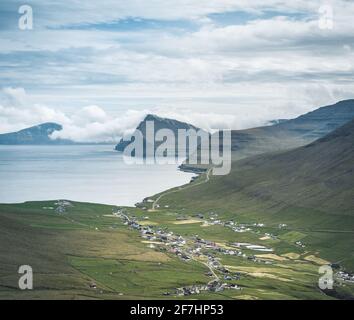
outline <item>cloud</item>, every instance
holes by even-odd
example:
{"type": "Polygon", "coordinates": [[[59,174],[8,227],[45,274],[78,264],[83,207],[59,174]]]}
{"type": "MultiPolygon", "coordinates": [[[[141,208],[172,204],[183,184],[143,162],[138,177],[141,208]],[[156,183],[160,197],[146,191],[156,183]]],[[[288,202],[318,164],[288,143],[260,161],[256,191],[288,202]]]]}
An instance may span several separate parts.
{"type": "MultiPolygon", "coordinates": [[[[87,118],[87,108],[83,108],[78,112],[85,117],[85,123],[81,122],[77,113],[72,117],[70,123],[63,126],[63,130],[59,132],[55,132],[52,137],[57,138],[68,139],[79,142],[108,142],[117,143],[124,134],[135,129],[141,120],[143,120],[145,114],[134,110],[129,110],[125,112],[118,118],[111,118],[106,116],[104,120],[98,121],[96,119],[92,119],[92,121],[87,121],[90,116],[87,118]]],[[[100,107],[96,107],[95,113],[97,112],[101,114],[105,112],[100,107]]]]}
{"type": "Polygon", "coordinates": [[[25,32],[17,30],[17,7],[22,1],[6,0],[2,4],[4,14],[0,13],[1,26],[5,25],[0,34],[0,82],[8,87],[2,92],[0,123],[2,131],[44,121],[59,121],[66,127],[60,134],[76,139],[114,139],[139,118],[138,114],[152,112],[169,115],[205,128],[224,127],[243,128],[262,124],[274,118],[289,118],[323,105],[353,96],[354,52],[354,25],[352,21],[354,2],[341,0],[327,0],[334,10],[334,30],[321,30],[318,25],[319,10],[324,1],[240,0],[153,0],[148,2],[144,0],[119,1],[105,0],[98,5],[96,1],[57,1],[31,0],[27,2],[34,7],[34,31],[25,32]],[[134,109],[138,115],[129,114],[134,109]]]}
{"type": "Polygon", "coordinates": [[[27,95],[23,88],[14,88],[8,87],[0,90],[0,132],[7,132],[22,129],[27,126],[45,122],[55,121],[66,124],[69,120],[67,116],[63,112],[38,104],[33,103],[31,97],[27,95]]]}
{"type": "Polygon", "coordinates": [[[63,131],[53,133],[53,138],[57,138],[70,139],[79,142],[116,142],[128,130],[132,130],[144,118],[144,112],[129,110],[124,113],[118,118],[109,117],[103,109],[98,106],[86,106],[73,113],[68,114],[50,107],[33,103],[31,98],[23,88],[13,88],[10,87],[0,90],[0,133],[15,131],[31,126],[46,122],[55,122],[63,125],[63,131]]]}
{"type": "MultiPolygon", "coordinates": [[[[149,109],[139,110],[127,110],[117,117],[113,117],[107,114],[101,107],[94,105],[81,108],[75,112],[67,114],[50,107],[33,103],[33,98],[27,94],[23,88],[5,88],[1,91],[0,98],[0,129],[1,133],[18,130],[45,122],[56,122],[63,125],[63,130],[53,134],[53,138],[69,139],[79,142],[117,142],[125,133],[133,131],[146,114],[156,114],[162,117],[175,119],[186,122],[210,131],[217,129],[230,128],[243,128],[249,126],[261,125],[267,120],[265,116],[259,117],[250,117],[249,113],[240,113],[239,116],[228,114],[222,114],[214,112],[210,112],[201,114],[190,109],[158,107],[149,109]]],[[[264,112],[265,115],[270,113],[264,112]]]]}
{"type": "MultiPolygon", "coordinates": [[[[288,98],[284,101],[268,104],[261,101],[245,106],[243,102],[238,105],[233,105],[233,109],[225,108],[212,108],[207,105],[213,103],[206,97],[206,103],[188,108],[186,100],[179,105],[160,104],[162,106],[140,109],[126,109],[114,117],[101,107],[96,105],[85,106],[71,112],[64,112],[52,107],[41,104],[34,103],[35,98],[27,93],[23,88],[3,88],[0,92],[0,133],[16,131],[31,126],[46,122],[55,122],[63,125],[63,130],[56,132],[52,135],[53,139],[57,138],[68,139],[78,142],[104,142],[117,143],[124,134],[131,133],[143,119],[146,114],[155,114],[162,117],[174,119],[192,124],[211,132],[220,129],[243,129],[265,125],[271,120],[277,119],[292,118],[325,105],[327,101],[336,102],[335,96],[348,94],[335,88],[328,88],[319,86],[313,87],[303,86],[301,91],[284,93],[288,98]],[[304,102],[300,105],[293,103],[299,99],[304,102]],[[292,94],[297,96],[292,98],[292,94]]],[[[248,92],[250,88],[244,87],[242,91],[248,92]]],[[[262,91],[263,96],[267,96],[267,91],[262,91]]],[[[268,92],[272,92],[272,87],[268,86],[268,92]]]]}
{"type": "MultiPolygon", "coordinates": [[[[43,0],[30,0],[26,2],[33,6],[37,21],[37,27],[53,27],[88,24],[110,23],[114,21],[125,19],[130,17],[144,19],[169,20],[176,20],[180,19],[200,21],[213,14],[237,11],[261,14],[263,10],[270,9],[277,11],[303,11],[307,12],[319,7],[323,1],[317,0],[310,1],[302,0],[285,1],[273,0],[251,0],[240,0],[236,1],[232,0],[150,0],[147,6],[146,0],[132,0],[128,1],[104,0],[100,2],[99,9],[95,0],[79,1],[63,0],[54,2],[50,2],[43,0]]],[[[24,3],[20,0],[3,0],[2,5],[3,9],[8,15],[14,11],[17,13],[18,7],[24,3]]],[[[335,0],[336,4],[346,2],[343,0],[335,0]]]]}
{"type": "Polygon", "coordinates": [[[104,123],[108,120],[108,116],[105,111],[101,108],[95,105],[91,105],[93,106],[88,106],[84,107],[74,114],[71,118],[74,123],[84,125],[90,123],[104,123]]]}

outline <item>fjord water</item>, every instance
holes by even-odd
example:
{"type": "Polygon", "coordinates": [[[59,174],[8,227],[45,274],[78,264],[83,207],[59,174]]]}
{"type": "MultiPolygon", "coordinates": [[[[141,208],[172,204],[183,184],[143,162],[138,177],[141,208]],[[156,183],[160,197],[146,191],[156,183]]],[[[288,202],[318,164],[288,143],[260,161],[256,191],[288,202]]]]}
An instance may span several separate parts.
{"type": "Polygon", "coordinates": [[[65,199],[76,201],[123,205],[131,206],[147,197],[163,191],[169,188],[184,184],[189,182],[193,174],[178,171],[177,165],[148,165],[126,164],[121,153],[114,151],[114,146],[106,145],[92,145],[76,146],[0,146],[0,203],[16,203],[30,201],[65,199]]]}

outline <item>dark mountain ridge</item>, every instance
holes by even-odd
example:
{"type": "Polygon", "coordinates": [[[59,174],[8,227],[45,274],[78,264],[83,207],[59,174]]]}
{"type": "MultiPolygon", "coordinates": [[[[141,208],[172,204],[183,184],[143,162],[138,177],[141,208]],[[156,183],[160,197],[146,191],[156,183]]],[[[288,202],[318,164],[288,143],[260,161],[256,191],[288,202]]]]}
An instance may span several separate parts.
{"type": "MultiPolygon", "coordinates": [[[[190,124],[176,120],[167,118],[163,118],[152,114],[148,114],[140,123],[136,129],[140,131],[143,135],[144,141],[144,149],[150,142],[146,140],[146,128],[147,122],[153,121],[154,125],[154,136],[156,132],[162,129],[167,129],[171,130],[174,134],[175,138],[175,144],[168,146],[174,150],[175,150],[178,144],[178,130],[182,129],[187,130],[191,129],[196,131],[202,130],[190,124]]],[[[118,151],[123,152],[128,145],[133,141],[133,139],[125,140],[122,138],[115,148],[118,151]]],[[[161,143],[155,142],[155,151],[161,143]]],[[[206,133],[206,131],[202,131],[206,133]]]]}
{"type": "Polygon", "coordinates": [[[286,151],[281,151],[253,156],[233,162],[231,173],[225,176],[213,176],[208,184],[204,184],[193,189],[193,193],[181,191],[178,195],[179,201],[188,208],[188,202],[201,203],[201,206],[221,210],[237,210],[243,207],[261,206],[264,214],[284,211],[287,208],[306,208],[331,215],[350,216],[354,225],[354,119],[348,123],[322,138],[305,146],[286,151]]]}
{"type": "MultiPolygon", "coordinates": [[[[325,136],[305,146],[286,151],[280,151],[261,155],[257,155],[233,162],[231,173],[225,176],[211,176],[207,183],[201,183],[193,187],[173,193],[167,194],[159,202],[160,206],[168,205],[176,209],[186,210],[186,212],[199,213],[217,212],[223,218],[244,222],[255,221],[260,221],[270,227],[277,234],[283,234],[291,236],[301,235],[301,241],[306,244],[306,250],[315,252],[329,261],[336,262],[350,270],[354,270],[354,160],[354,119],[348,123],[325,136]],[[276,227],[281,224],[286,224],[288,230],[281,231],[276,227]]],[[[295,240],[290,240],[296,248],[295,240]]]]}
{"type": "Polygon", "coordinates": [[[251,155],[260,154],[266,152],[288,149],[308,144],[324,136],[348,122],[354,118],[354,100],[345,100],[329,106],[322,107],[299,117],[295,119],[284,121],[275,125],[244,130],[232,131],[232,149],[234,152],[234,159],[240,159],[251,155]]]}
{"type": "MultiPolygon", "coordinates": [[[[232,160],[238,160],[260,154],[271,152],[286,150],[306,145],[324,136],[348,122],[354,119],[354,99],[337,102],[338,103],[320,108],[294,119],[277,121],[275,125],[252,128],[243,130],[232,130],[231,140],[232,160]]],[[[190,170],[199,166],[188,165],[188,158],[181,167],[184,170],[190,170]]],[[[219,144],[222,146],[222,139],[219,144]]]]}
{"type": "Polygon", "coordinates": [[[50,136],[56,131],[62,131],[62,126],[56,123],[44,123],[39,125],[24,129],[17,132],[2,134],[0,134],[0,144],[5,145],[42,145],[65,144],[72,144],[75,143],[69,140],[57,139],[51,139],[50,136]]]}

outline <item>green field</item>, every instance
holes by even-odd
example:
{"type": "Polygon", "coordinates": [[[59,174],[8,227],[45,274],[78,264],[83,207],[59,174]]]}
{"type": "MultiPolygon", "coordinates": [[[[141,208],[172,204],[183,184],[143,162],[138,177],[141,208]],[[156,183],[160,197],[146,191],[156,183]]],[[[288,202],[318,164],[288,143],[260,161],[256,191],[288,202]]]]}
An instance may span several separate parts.
{"type": "MultiPolygon", "coordinates": [[[[198,260],[184,261],[161,246],[151,248],[144,242],[139,232],[124,225],[122,220],[111,214],[115,207],[95,204],[73,203],[63,214],[47,208],[55,208],[55,201],[9,205],[0,205],[0,299],[181,299],[186,298],[197,299],[333,299],[317,288],[319,262],[306,260],[308,256],[322,257],[318,253],[325,250],[321,234],[310,231],[297,231],[279,230],[277,239],[261,239],[265,232],[275,232],[274,227],[253,228],[252,232],[236,233],[220,225],[203,226],[201,221],[191,221],[195,218],[189,210],[172,209],[149,212],[136,208],[124,208],[125,212],[148,225],[171,231],[186,238],[188,243],[193,236],[197,235],[226,247],[233,242],[248,242],[275,248],[271,256],[262,257],[263,263],[251,261],[242,257],[216,254],[222,264],[241,275],[240,280],[222,281],[239,285],[243,290],[225,290],[221,292],[205,292],[187,297],[173,295],[174,290],[178,287],[207,284],[211,279],[205,274],[209,271],[207,266],[198,260]],[[19,265],[31,265],[34,273],[34,290],[22,291],[18,289],[18,280],[20,276],[17,272],[19,265]],[[300,248],[293,243],[300,238],[308,244],[308,248],[300,248]],[[183,214],[186,220],[175,220],[183,214]],[[163,294],[167,292],[172,293],[169,297],[163,294]],[[96,288],[89,287],[94,283],[96,288]]],[[[336,287],[336,291],[348,297],[353,292],[351,286],[336,287]]],[[[243,250],[248,256],[254,254],[250,249],[243,250]]]]}

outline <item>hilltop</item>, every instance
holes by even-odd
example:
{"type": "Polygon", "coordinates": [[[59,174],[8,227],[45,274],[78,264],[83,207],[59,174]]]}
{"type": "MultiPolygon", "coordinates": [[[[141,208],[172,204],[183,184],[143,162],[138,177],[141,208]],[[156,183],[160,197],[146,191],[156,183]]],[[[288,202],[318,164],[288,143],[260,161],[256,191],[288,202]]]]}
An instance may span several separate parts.
{"type": "Polygon", "coordinates": [[[26,128],[17,132],[8,133],[4,134],[0,134],[0,144],[7,145],[37,145],[60,144],[73,144],[74,142],[68,140],[56,139],[51,139],[50,136],[56,131],[61,131],[63,127],[59,124],[55,123],[44,123],[32,127],[26,128]]]}
{"type": "MultiPolygon", "coordinates": [[[[231,136],[232,141],[231,146],[233,160],[238,160],[252,156],[269,152],[281,151],[303,146],[323,137],[334,130],[354,119],[354,99],[341,101],[335,104],[319,108],[311,112],[305,114],[295,119],[287,120],[274,121],[272,125],[242,130],[233,130],[231,136]]],[[[183,168],[188,168],[190,165],[184,165],[183,168]]],[[[189,163],[187,158],[185,164],[189,163]]],[[[222,146],[222,139],[220,143],[222,146]]]]}
{"type": "Polygon", "coordinates": [[[194,187],[193,194],[181,191],[178,195],[182,206],[188,201],[202,203],[203,207],[223,209],[237,209],[245,198],[268,204],[274,210],[278,210],[287,206],[306,207],[318,209],[333,215],[338,214],[353,215],[354,204],[352,195],[354,194],[354,120],[324,137],[306,146],[286,151],[259,155],[233,162],[231,174],[224,176],[215,176],[211,178],[209,183],[194,187]]]}
{"type": "Polygon", "coordinates": [[[192,212],[217,212],[224,217],[242,219],[246,221],[252,220],[261,221],[271,225],[282,223],[288,224],[297,230],[307,230],[313,232],[307,241],[315,243],[322,253],[330,259],[342,259],[349,267],[354,268],[352,252],[354,227],[354,120],[322,138],[305,146],[287,151],[269,153],[255,156],[233,162],[231,174],[224,176],[211,176],[207,184],[195,182],[196,186],[165,195],[159,203],[162,207],[167,205],[175,210],[186,210],[192,212]]]}
{"type": "MultiPolygon", "coordinates": [[[[146,145],[150,143],[147,140],[146,128],[147,122],[154,122],[154,137],[158,131],[162,129],[168,129],[173,132],[176,139],[174,144],[168,146],[169,150],[171,148],[175,153],[178,143],[178,130],[182,129],[187,130],[197,130],[195,131],[202,130],[188,123],[183,122],[176,120],[167,118],[163,118],[156,115],[148,114],[141,123],[137,126],[136,131],[140,131],[143,135],[144,142],[144,148],[146,148],[146,145]]],[[[132,143],[133,139],[125,140],[121,139],[121,141],[117,145],[115,149],[118,151],[123,152],[128,145],[132,143]]],[[[163,142],[155,142],[155,151],[163,142]]],[[[177,152],[175,154],[177,157],[177,152]]]]}

